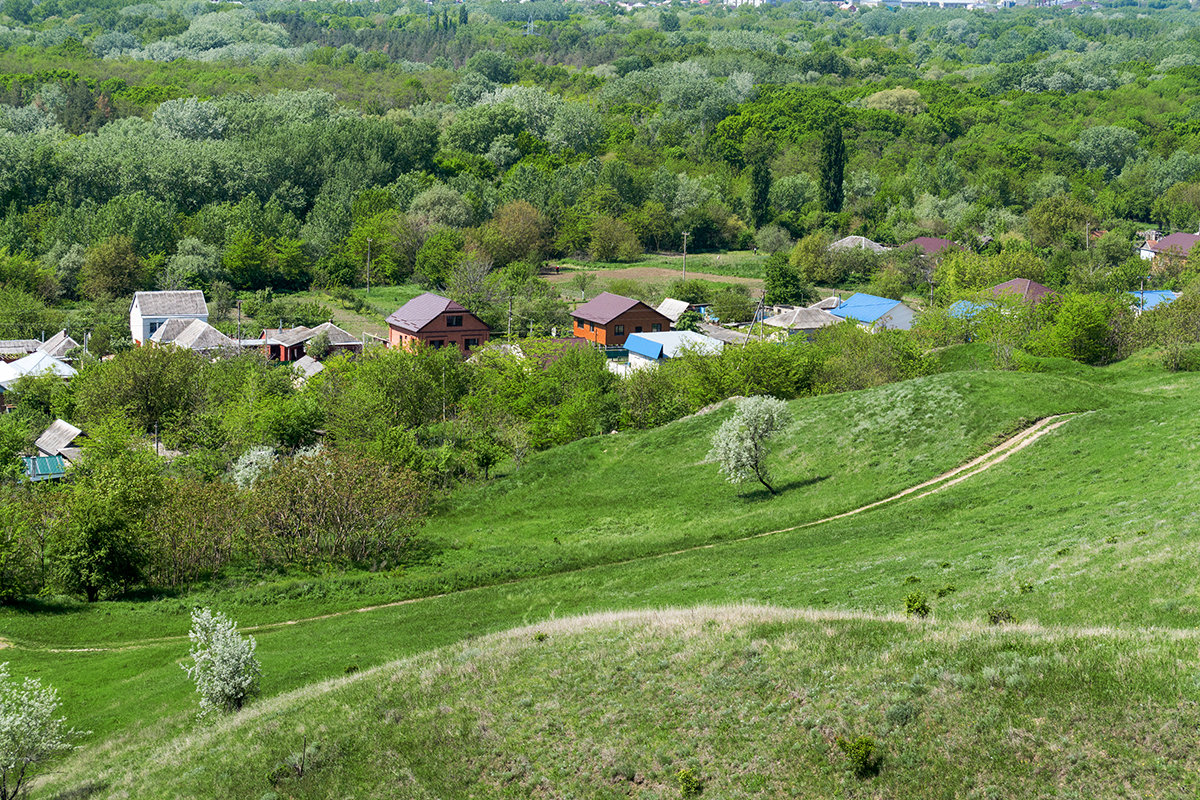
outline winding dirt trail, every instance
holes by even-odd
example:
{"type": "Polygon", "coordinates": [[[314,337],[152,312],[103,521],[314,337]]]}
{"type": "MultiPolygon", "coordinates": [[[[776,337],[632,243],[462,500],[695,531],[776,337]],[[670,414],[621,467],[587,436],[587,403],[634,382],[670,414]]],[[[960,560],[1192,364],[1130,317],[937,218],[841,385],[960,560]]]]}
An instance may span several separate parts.
{"type": "MultiPolygon", "coordinates": [[[[917,500],[947,489],[1000,464],[1011,456],[1081,414],[1071,413],[1044,418],[1015,434],[984,454],[950,471],[881,500],[835,515],[793,526],[681,549],[502,582],[324,614],[242,628],[243,633],[267,632],[307,623],[411,605],[452,595],[497,588],[537,579],[578,573],[658,559],[668,558],[813,527],[853,516],[907,499],[917,500]]],[[[50,648],[30,647],[0,639],[8,647],[54,653],[78,653],[111,652],[141,649],[171,642],[188,641],[187,635],[136,640],[103,646],[71,648],[50,648]]]]}

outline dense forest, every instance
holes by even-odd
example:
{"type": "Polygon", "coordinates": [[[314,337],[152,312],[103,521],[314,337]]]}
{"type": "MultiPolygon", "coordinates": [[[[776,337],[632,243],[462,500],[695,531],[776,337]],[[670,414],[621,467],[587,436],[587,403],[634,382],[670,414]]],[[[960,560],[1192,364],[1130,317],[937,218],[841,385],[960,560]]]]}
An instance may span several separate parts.
{"type": "MultiPolygon", "coordinates": [[[[968,11],[879,7],[852,12],[809,1],[739,9],[681,4],[626,10],[602,3],[245,2],[5,0],[0,5],[0,338],[30,338],[61,329],[90,337],[77,379],[24,378],[0,427],[0,452],[15,477],[18,453],[57,416],[87,429],[86,456],[68,486],[50,490],[8,484],[0,546],[0,599],[57,588],[99,598],[139,584],[182,587],[239,559],[260,568],[331,561],[381,568],[393,563],[430,503],[460,480],[485,480],[498,463],[519,466],[527,452],[614,430],[658,425],[735,394],[799,397],[913,377],[937,368],[931,349],[981,339],[994,345],[999,366],[1020,366],[1020,352],[1105,364],[1146,345],[1165,346],[1170,367],[1193,367],[1200,313],[1189,291],[1173,306],[1137,317],[1119,294],[1138,287],[1188,289],[1196,270],[1183,257],[1147,264],[1136,253],[1145,231],[1193,231],[1200,223],[1200,31],[1186,2],[968,11]],[[872,336],[850,325],[790,347],[757,343],[618,379],[595,351],[558,352],[540,338],[569,322],[567,302],[545,278],[547,263],[614,264],[685,247],[693,253],[756,249],[770,302],[804,299],[820,288],[860,288],[925,306],[917,331],[872,336]],[[367,282],[432,288],[462,302],[495,327],[515,308],[529,361],[496,351],[469,363],[448,352],[379,352],[329,359],[325,373],[304,384],[256,354],[212,362],[185,351],[129,347],[128,297],[137,289],[204,289],[218,327],[232,333],[235,307],[247,322],[314,325],[367,282]],[[1063,291],[1061,301],[964,322],[944,310],[952,302],[999,282],[1023,276],[1063,291]],[[950,237],[963,248],[935,263],[900,245],[920,236],[950,237]],[[854,233],[898,249],[829,253],[830,242],[854,233]],[[152,434],[177,456],[167,465],[137,442],[152,434]]],[[[689,302],[712,301],[716,286],[690,280],[670,288],[689,302]]]]}

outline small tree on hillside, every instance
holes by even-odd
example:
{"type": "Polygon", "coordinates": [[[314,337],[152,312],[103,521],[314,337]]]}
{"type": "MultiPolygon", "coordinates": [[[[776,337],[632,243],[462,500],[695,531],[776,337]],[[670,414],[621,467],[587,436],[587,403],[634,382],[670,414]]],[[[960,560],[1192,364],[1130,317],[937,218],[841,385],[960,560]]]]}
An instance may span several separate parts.
{"type": "Polygon", "coordinates": [[[256,642],[253,637],[239,636],[235,623],[223,614],[206,607],[192,611],[192,627],[189,634],[192,645],[190,653],[194,663],[181,666],[192,679],[200,696],[201,716],[215,710],[230,712],[239,710],[250,697],[257,693],[261,667],[255,655],[256,642]]]}
{"type": "Polygon", "coordinates": [[[54,716],[60,704],[55,688],[43,685],[37,679],[27,678],[21,682],[9,677],[7,662],[0,665],[0,800],[11,800],[19,795],[36,765],[73,749],[70,739],[83,733],[66,727],[64,718],[54,716]]]}
{"type": "Polygon", "coordinates": [[[714,435],[706,461],[717,465],[731,483],[741,483],[755,478],[773,494],[778,493],[769,482],[766,460],[768,453],[768,441],[788,426],[791,421],[790,411],[784,401],[768,396],[753,396],[740,401],[735,415],[720,426],[714,435]]]}

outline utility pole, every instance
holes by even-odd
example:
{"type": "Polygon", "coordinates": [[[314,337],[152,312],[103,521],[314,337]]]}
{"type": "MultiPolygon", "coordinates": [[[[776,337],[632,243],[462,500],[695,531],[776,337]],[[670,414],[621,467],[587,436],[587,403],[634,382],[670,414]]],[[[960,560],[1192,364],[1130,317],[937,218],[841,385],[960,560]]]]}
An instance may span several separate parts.
{"type": "Polygon", "coordinates": [[[238,341],[239,349],[242,345],[242,328],[241,305],[241,300],[239,299],[234,301],[237,308],[238,316],[238,325],[237,329],[238,333],[238,341]]]}
{"type": "Polygon", "coordinates": [[[366,295],[369,296],[371,279],[371,247],[373,240],[370,236],[367,239],[368,244],[367,257],[367,264],[366,268],[367,278],[366,295]]]}
{"type": "Polygon", "coordinates": [[[689,230],[682,233],[683,241],[683,254],[682,277],[686,282],[686,266],[687,244],[687,239],[690,234],[689,230]]]}
{"type": "Polygon", "coordinates": [[[512,297],[510,293],[508,300],[508,309],[507,332],[507,339],[511,342],[512,332],[512,297]]]}

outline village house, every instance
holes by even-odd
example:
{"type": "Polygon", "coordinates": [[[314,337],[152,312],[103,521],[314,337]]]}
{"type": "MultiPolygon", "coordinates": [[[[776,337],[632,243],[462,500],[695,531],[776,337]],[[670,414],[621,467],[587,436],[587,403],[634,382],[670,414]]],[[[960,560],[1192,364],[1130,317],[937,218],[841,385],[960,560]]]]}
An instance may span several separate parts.
{"type": "Polygon", "coordinates": [[[1011,296],[1018,296],[1026,302],[1035,305],[1046,299],[1058,295],[1053,290],[1035,281],[1027,279],[1014,279],[990,288],[990,292],[996,297],[1011,296]]]}
{"type": "Polygon", "coordinates": [[[915,314],[913,310],[897,300],[879,297],[857,292],[830,312],[834,316],[844,319],[852,320],[870,330],[890,329],[895,330],[910,330],[915,314]]]}
{"type": "Polygon", "coordinates": [[[63,330],[44,341],[33,339],[0,340],[0,362],[12,362],[36,352],[43,352],[56,358],[66,360],[67,354],[81,345],[63,330]]]}
{"type": "Polygon", "coordinates": [[[135,292],[130,307],[130,323],[131,337],[135,344],[144,344],[165,323],[173,319],[199,319],[207,322],[209,315],[203,292],[198,290],[172,291],[135,292]]]}
{"type": "Polygon", "coordinates": [[[78,372],[67,363],[44,352],[38,351],[15,361],[6,363],[0,361],[0,404],[6,412],[12,408],[5,395],[13,390],[20,379],[26,376],[57,375],[65,381],[75,376],[78,372]]]}
{"type": "Polygon", "coordinates": [[[857,235],[851,235],[838,240],[830,244],[827,249],[832,252],[859,249],[863,249],[873,253],[882,253],[890,249],[886,246],[878,243],[865,237],[857,235]]]}
{"type": "Polygon", "coordinates": [[[68,463],[78,461],[81,454],[81,449],[75,442],[83,435],[80,429],[61,419],[56,419],[38,438],[34,444],[39,456],[46,457],[60,457],[68,463]]]}
{"type": "Polygon", "coordinates": [[[1148,238],[1139,249],[1139,254],[1143,260],[1149,260],[1164,259],[1169,261],[1181,263],[1186,260],[1190,252],[1200,241],[1200,234],[1182,233],[1174,233],[1161,238],[1148,238]]]}
{"type": "Polygon", "coordinates": [[[490,336],[490,329],[475,315],[457,302],[435,294],[427,292],[407,302],[388,317],[389,347],[410,349],[422,342],[435,349],[452,344],[465,354],[487,342],[490,336]]]}
{"type": "Polygon", "coordinates": [[[725,344],[712,337],[692,331],[664,331],[662,332],[647,332],[631,334],[626,341],[625,346],[629,353],[629,368],[639,369],[655,365],[665,360],[677,357],[687,350],[706,355],[719,355],[725,344]]]}
{"type": "Polygon", "coordinates": [[[604,291],[592,300],[578,306],[572,313],[574,324],[573,335],[604,347],[623,347],[628,337],[636,333],[669,331],[672,321],[663,314],[640,301],[604,291]]]}
{"type": "Polygon", "coordinates": [[[324,332],[328,337],[330,345],[330,354],[345,352],[358,354],[362,352],[363,343],[330,321],[311,328],[303,326],[290,328],[264,329],[262,337],[263,348],[268,358],[285,363],[299,361],[306,353],[306,346],[311,339],[324,332]]]}
{"type": "Polygon", "coordinates": [[[763,325],[785,329],[791,334],[799,334],[809,336],[822,328],[840,323],[843,319],[830,313],[825,309],[811,306],[807,307],[777,308],[773,315],[763,320],[763,325]]]}
{"type": "Polygon", "coordinates": [[[901,246],[901,249],[914,247],[924,256],[931,258],[942,258],[949,250],[961,249],[956,243],[948,239],[933,237],[918,237],[901,246]]]}

